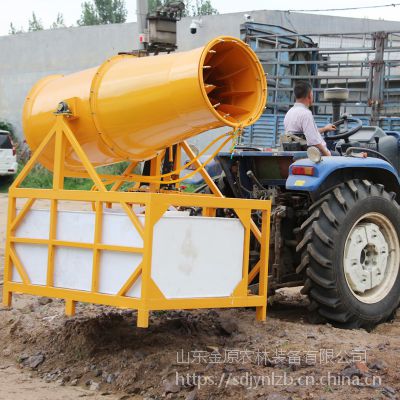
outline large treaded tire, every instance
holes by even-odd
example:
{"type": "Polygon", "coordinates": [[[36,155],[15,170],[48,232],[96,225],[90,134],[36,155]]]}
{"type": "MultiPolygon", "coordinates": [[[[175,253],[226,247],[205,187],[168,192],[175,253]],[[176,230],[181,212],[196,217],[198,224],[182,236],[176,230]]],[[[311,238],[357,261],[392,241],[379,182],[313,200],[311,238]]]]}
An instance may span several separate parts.
{"type": "Polygon", "coordinates": [[[379,323],[391,318],[399,304],[400,298],[400,273],[398,273],[393,285],[385,297],[376,303],[368,304],[357,299],[347,283],[343,265],[344,249],[347,238],[354,224],[367,213],[380,213],[390,220],[399,238],[400,234],[400,209],[395,199],[395,194],[386,192],[382,184],[374,184],[366,180],[349,180],[329,192],[310,207],[310,216],[301,227],[303,238],[297,247],[297,251],[301,253],[301,262],[297,269],[297,273],[305,275],[305,284],[301,292],[308,295],[310,299],[310,313],[313,321],[324,320],[343,328],[361,328],[370,329],[379,323]]]}

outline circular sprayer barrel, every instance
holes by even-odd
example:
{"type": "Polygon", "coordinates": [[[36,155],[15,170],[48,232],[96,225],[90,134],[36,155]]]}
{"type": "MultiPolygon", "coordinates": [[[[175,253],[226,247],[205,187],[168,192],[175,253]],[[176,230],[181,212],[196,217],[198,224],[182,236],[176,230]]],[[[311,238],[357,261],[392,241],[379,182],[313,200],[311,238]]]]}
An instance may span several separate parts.
{"type": "MultiPolygon", "coordinates": [[[[50,76],[39,81],[31,90],[24,106],[23,123],[26,139],[32,150],[36,149],[55,123],[55,111],[60,102],[65,101],[74,114],[68,122],[76,138],[92,163],[97,166],[128,160],[139,161],[152,158],[161,150],[207,130],[223,126],[248,126],[257,120],[263,111],[266,101],[266,82],[263,69],[255,53],[242,41],[229,37],[220,37],[211,41],[204,47],[185,52],[153,57],[137,57],[130,55],[119,55],[109,59],[99,67],[64,76],[60,75],[50,76]]],[[[66,148],[66,170],[78,171],[83,168],[72,148],[66,148]]],[[[53,150],[44,150],[39,161],[50,169],[53,161],[53,150]]]]}

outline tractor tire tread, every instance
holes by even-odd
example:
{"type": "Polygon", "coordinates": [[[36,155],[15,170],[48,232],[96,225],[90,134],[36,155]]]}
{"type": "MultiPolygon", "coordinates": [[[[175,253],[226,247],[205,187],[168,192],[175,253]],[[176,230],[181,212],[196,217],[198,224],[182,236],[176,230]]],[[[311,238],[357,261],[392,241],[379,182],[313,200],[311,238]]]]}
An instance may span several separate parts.
{"type": "Polygon", "coordinates": [[[346,220],[347,216],[358,203],[371,197],[384,198],[400,210],[399,206],[394,200],[396,194],[385,191],[384,185],[374,183],[367,180],[351,179],[333,189],[312,205],[309,209],[311,215],[302,224],[299,232],[303,233],[303,237],[296,249],[301,256],[301,260],[295,272],[303,275],[305,280],[304,286],[301,290],[302,294],[308,295],[312,306],[309,311],[314,314],[318,314],[319,317],[314,316],[314,320],[318,318],[330,322],[336,326],[344,328],[361,328],[369,329],[379,323],[388,319],[393,314],[393,310],[387,310],[378,316],[376,315],[370,317],[356,311],[356,308],[348,307],[342,297],[341,290],[337,287],[335,267],[332,260],[335,249],[334,245],[340,236],[340,227],[346,220]]]}

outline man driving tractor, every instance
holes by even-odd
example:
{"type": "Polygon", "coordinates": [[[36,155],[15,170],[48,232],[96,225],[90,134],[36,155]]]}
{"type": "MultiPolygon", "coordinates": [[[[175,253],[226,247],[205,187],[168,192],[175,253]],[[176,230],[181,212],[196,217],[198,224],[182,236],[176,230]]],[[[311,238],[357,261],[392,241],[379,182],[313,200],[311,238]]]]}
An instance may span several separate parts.
{"type": "Polygon", "coordinates": [[[292,108],[286,113],[284,120],[285,134],[303,134],[305,137],[307,142],[307,146],[316,146],[324,156],[330,156],[332,155],[326,145],[326,143],[322,136],[323,133],[336,130],[335,125],[329,124],[322,128],[318,128],[315,122],[311,111],[309,108],[313,103],[313,94],[311,85],[307,82],[303,81],[298,81],[294,87],[294,93],[296,101],[292,108]]]}

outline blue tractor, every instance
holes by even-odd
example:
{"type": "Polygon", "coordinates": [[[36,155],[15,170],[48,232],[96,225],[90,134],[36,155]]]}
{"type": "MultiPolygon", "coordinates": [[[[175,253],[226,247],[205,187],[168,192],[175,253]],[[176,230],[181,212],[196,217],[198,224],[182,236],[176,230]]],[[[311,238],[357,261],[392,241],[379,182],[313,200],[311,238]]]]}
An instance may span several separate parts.
{"type": "MultiPolygon", "coordinates": [[[[301,135],[282,142],[280,148],[267,150],[254,147],[238,147],[234,153],[220,153],[218,157],[224,172],[218,181],[221,191],[228,197],[271,199],[274,207],[271,218],[269,292],[273,293],[276,289],[291,286],[303,286],[301,291],[310,298],[310,315],[314,321],[326,321],[343,328],[370,328],[392,317],[400,301],[400,208],[398,202],[400,198],[400,150],[400,132],[385,132],[377,126],[363,126],[361,121],[350,116],[344,116],[334,123],[338,126],[337,132],[325,138],[331,150],[336,150],[341,156],[322,157],[316,148],[307,148],[301,135]]],[[[339,111],[336,100],[333,113],[338,115],[339,111]]],[[[224,216],[229,216],[229,210],[220,210],[224,216]]],[[[257,255],[257,248],[255,243],[251,254],[257,255]]],[[[336,94],[330,98],[335,101],[336,94]]]]}

